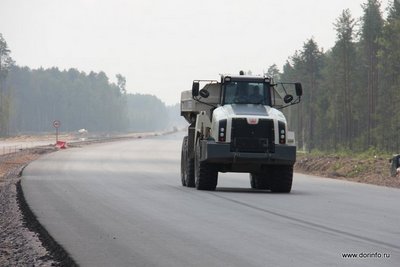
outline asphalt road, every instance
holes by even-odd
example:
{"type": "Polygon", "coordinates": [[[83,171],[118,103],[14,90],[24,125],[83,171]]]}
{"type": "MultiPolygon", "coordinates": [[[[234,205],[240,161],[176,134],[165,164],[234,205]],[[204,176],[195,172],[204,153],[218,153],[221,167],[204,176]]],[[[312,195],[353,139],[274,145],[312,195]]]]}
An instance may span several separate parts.
{"type": "Polygon", "coordinates": [[[32,163],[25,169],[22,181],[22,187],[28,203],[39,220],[54,238],[64,247],[81,266],[323,266],[400,266],[400,190],[295,174],[292,194],[273,194],[267,191],[251,191],[247,174],[220,174],[218,189],[214,192],[199,191],[180,186],[180,152],[182,133],[174,135],[93,145],[80,148],[72,148],[48,155],[32,163]],[[357,258],[343,258],[343,253],[355,253],[357,258]]]}

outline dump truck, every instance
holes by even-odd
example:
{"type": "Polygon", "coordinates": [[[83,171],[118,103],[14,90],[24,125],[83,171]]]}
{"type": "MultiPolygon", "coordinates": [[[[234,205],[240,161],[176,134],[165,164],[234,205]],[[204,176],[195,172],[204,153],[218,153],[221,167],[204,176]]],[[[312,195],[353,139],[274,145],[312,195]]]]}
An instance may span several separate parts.
{"type": "Polygon", "coordinates": [[[195,187],[199,190],[215,190],[217,185],[219,172],[232,172],[249,173],[250,183],[251,188],[256,189],[271,190],[272,192],[289,193],[292,187],[293,173],[293,168],[296,158],[296,150],[294,132],[288,131],[287,121],[281,109],[299,103],[302,95],[302,83],[275,83],[271,77],[246,75],[241,74],[237,75],[221,75],[220,80],[193,80],[192,90],[182,91],[181,96],[181,114],[189,124],[187,130],[187,134],[183,139],[181,154],[181,182],[184,187],[195,187]]]}

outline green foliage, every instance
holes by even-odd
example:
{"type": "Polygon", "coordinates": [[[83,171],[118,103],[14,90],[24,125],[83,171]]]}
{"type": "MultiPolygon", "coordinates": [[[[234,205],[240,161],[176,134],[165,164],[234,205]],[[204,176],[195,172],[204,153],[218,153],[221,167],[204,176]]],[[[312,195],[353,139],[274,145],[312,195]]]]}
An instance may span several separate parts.
{"type": "MultiPolygon", "coordinates": [[[[321,150],[315,149],[310,152],[307,152],[299,154],[302,157],[312,157],[316,158],[323,157],[329,157],[338,159],[341,158],[347,158],[369,160],[380,158],[388,159],[392,157],[392,155],[386,151],[380,150],[376,148],[372,147],[362,152],[358,152],[353,150],[348,149],[347,147],[340,146],[335,150],[321,150]]],[[[339,164],[337,167],[340,168],[339,164]]]]}
{"type": "MultiPolygon", "coordinates": [[[[83,128],[93,132],[142,131],[164,130],[169,126],[170,116],[164,103],[155,96],[126,93],[126,79],[121,75],[117,74],[117,84],[110,83],[108,78],[104,72],[96,73],[92,72],[88,74],[72,69],[61,71],[57,68],[32,70],[26,67],[15,66],[10,71],[6,84],[8,88],[13,88],[13,106],[11,115],[9,119],[11,133],[32,132],[44,132],[53,131],[52,122],[57,119],[62,122],[61,131],[74,131],[83,128]]],[[[176,117],[179,117],[179,113],[175,113],[176,117]]]]}
{"type": "Polygon", "coordinates": [[[55,67],[48,69],[33,69],[15,66],[13,61],[9,55],[10,51],[4,39],[0,33],[0,135],[12,133],[41,132],[53,131],[52,121],[61,120],[61,131],[75,131],[82,128],[96,132],[135,131],[147,131],[162,130],[174,126],[180,126],[179,115],[179,106],[168,107],[156,97],[148,95],[135,95],[127,94],[126,87],[126,78],[120,74],[116,74],[117,84],[111,83],[104,72],[86,74],[75,69],[71,69],[62,71],[55,67]]]}
{"type": "Polygon", "coordinates": [[[0,34],[0,81],[4,81],[10,68],[14,65],[14,62],[10,55],[11,51],[8,47],[7,43],[3,37],[1,33],[0,34]]]}
{"type": "Polygon", "coordinates": [[[8,74],[14,63],[10,55],[11,52],[6,42],[1,33],[0,34],[0,137],[9,133],[8,125],[10,114],[10,108],[11,104],[10,97],[10,92],[5,85],[5,82],[8,74]]]}
{"type": "Polygon", "coordinates": [[[11,105],[11,100],[9,95],[5,94],[0,92],[0,136],[8,135],[9,133],[8,122],[10,117],[11,105]]]}
{"type": "Polygon", "coordinates": [[[296,131],[297,135],[297,140],[300,148],[309,150],[314,148],[316,139],[315,124],[318,119],[315,105],[313,105],[320,94],[319,86],[322,67],[324,63],[324,58],[323,51],[318,46],[316,42],[311,38],[305,42],[301,51],[296,51],[295,55],[291,57],[291,60],[286,63],[284,67],[284,71],[281,76],[281,79],[285,81],[297,81],[302,82],[307,91],[303,96],[301,105],[294,106],[284,111],[288,118],[290,124],[290,128],[296,131]]]}
{"type": "Polygon", "coordinates": [[[121,94],[125,95],[126,93],[126,78],[120,74],[118,74],[116,75],[117,81],[117,86],[119,87],[121,94]]]}
{"type": "Polygon", "coordinates": [[[278,68],[276,64],[274,64],[270,66],[267,71],[266,75],[276,81],[280,80],[280,73],[278,68]]]}
{"type": "MultiPolygon", "coordinates": [[[[57,119],[62,122],[61,131],[74,131],[83,128],[93,132],[142,131],[164,130],[168,127],[179,126],[179,112],[174,108],[172,113],[161,100],[154,96],[149,95],[131,94],[126,94],[126,79],[121,75],[117,75],[117,85],[110,82],[104,72],[86,74],[75,69],[61,71],[57,68],[32,70],[27,67],[14,66],[10,71],[6,84],[7,88],[13,88],[12,95],[13,105],[8,118],[10,126],[9,133],[44,132],[53,131],[52,122],[57,119]],[[170,121],[177,121],[176,125],[171,125],[170,121]]],[[[6,102],[10,104],[11,96],[6,102]]],[[[2,109],[8,105],[2,105],[2,109]]]]}
{"type": "Polygon", "coordinates": [[[124,130],[127,123],[124,100],[125,96],[121,94],[120,87],[109,82],[108,78],[104,72],[86,74],[75,69],[61,71],[57,68],[32,70],[26,67],[23,68],[15,66],[10,71],[7,81],[7,87],[12,88],[13,108],[10,120],[10,131],[14,133],[25,132],[43,132],[52,130],[52,121],[56,119],[62,121],[62,131],[74,131],[83,128],[93,131],[102,132],[120,131],[124,130]]]}
{"type": "Polygon", "coordinates": [[[304,95],[302,103],[285,111],[289,118],[290,128],[296,132],[296,138],[299,148],[307,151],[326,152],[333,152],[337,155],[348,155],[356,153],[368,158],[374,156],[387,155],[400,152],[400,1],[392,1],[386,21],[382,18],[379,0],[369,0],[362,6],[365,14],[361,17],[358,31],[355,19],[351,15],[349,10],[344,10],[334,24],[337,38],[334,46],[326,52],[321,51],[313,39],[307,41],[301,51],[296,51],[283,67],[283,71],[280,75],[282,80],[289,81],[299,81],[303,83],[304,95]]]}
{"type": "Polygon", "coordinates": [[[378,67],[381,78],[381,88],[378,100],[378,111],[385,119],[374,129],[377,136],[381,136],[383,137],[377,140],[377,145],[382,149],[398,153],[400,148],[400,115],[400,107],[399,103],[400,99],[400,17],[400,4],[398,1],[394,1],[390,8],[388,17],[383,26],[382,33],[378,41],[380,48],[378,55],[379,62],[378,67]]]}
{"type": "Polygon", "coordinates": [[[337,101],[334,103],[335,123],[334,121],[335,128],[339,129],[337,137],[337,141],[347,147],[352,148],[352,144],[351,139],[354,134],[354,125],[355,123],[353,115],[354,102],[352,96],[356,92],[355,82],[356,50],[354,40],[354,32],[355,20],[353,19],[349,10],[344,10],[334,25],[337,33],[337,39],[335,45],[332,49],[332,58],[331,62],[334,72],[329,75],[332,75],[332,81],[335,85],[331,93],[337,101]]]}

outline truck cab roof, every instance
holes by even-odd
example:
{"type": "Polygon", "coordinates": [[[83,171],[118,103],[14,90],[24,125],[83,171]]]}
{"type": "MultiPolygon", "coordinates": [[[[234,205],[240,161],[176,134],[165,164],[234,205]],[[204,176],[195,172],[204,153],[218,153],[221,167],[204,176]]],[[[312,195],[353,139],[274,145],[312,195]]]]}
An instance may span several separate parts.
{"type": "Polygon", "coordinates": [[[268,77],[266,76],[262,76],[244,75],[238,75],[222,74],[221,77],[221,83],[223,83],[226,81],[245,81],[264,82],[269,82],[272,80],[268,77]]]}

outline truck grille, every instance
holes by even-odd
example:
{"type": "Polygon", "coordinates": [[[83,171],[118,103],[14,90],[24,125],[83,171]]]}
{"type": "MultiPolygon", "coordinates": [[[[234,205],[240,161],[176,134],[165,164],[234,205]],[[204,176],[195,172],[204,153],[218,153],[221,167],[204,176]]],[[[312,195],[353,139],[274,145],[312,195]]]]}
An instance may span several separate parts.
{"type": "Polygon", "coordinates": [[[232,119],[231,146],[230,148],[232,152],[265,152],[274,153],[275,149],[274,144],[274,125],[273,120],[263,119],[259,120],[258,124],[248,124],[246,118],[239,118],[235,119],[232,119]]]}

